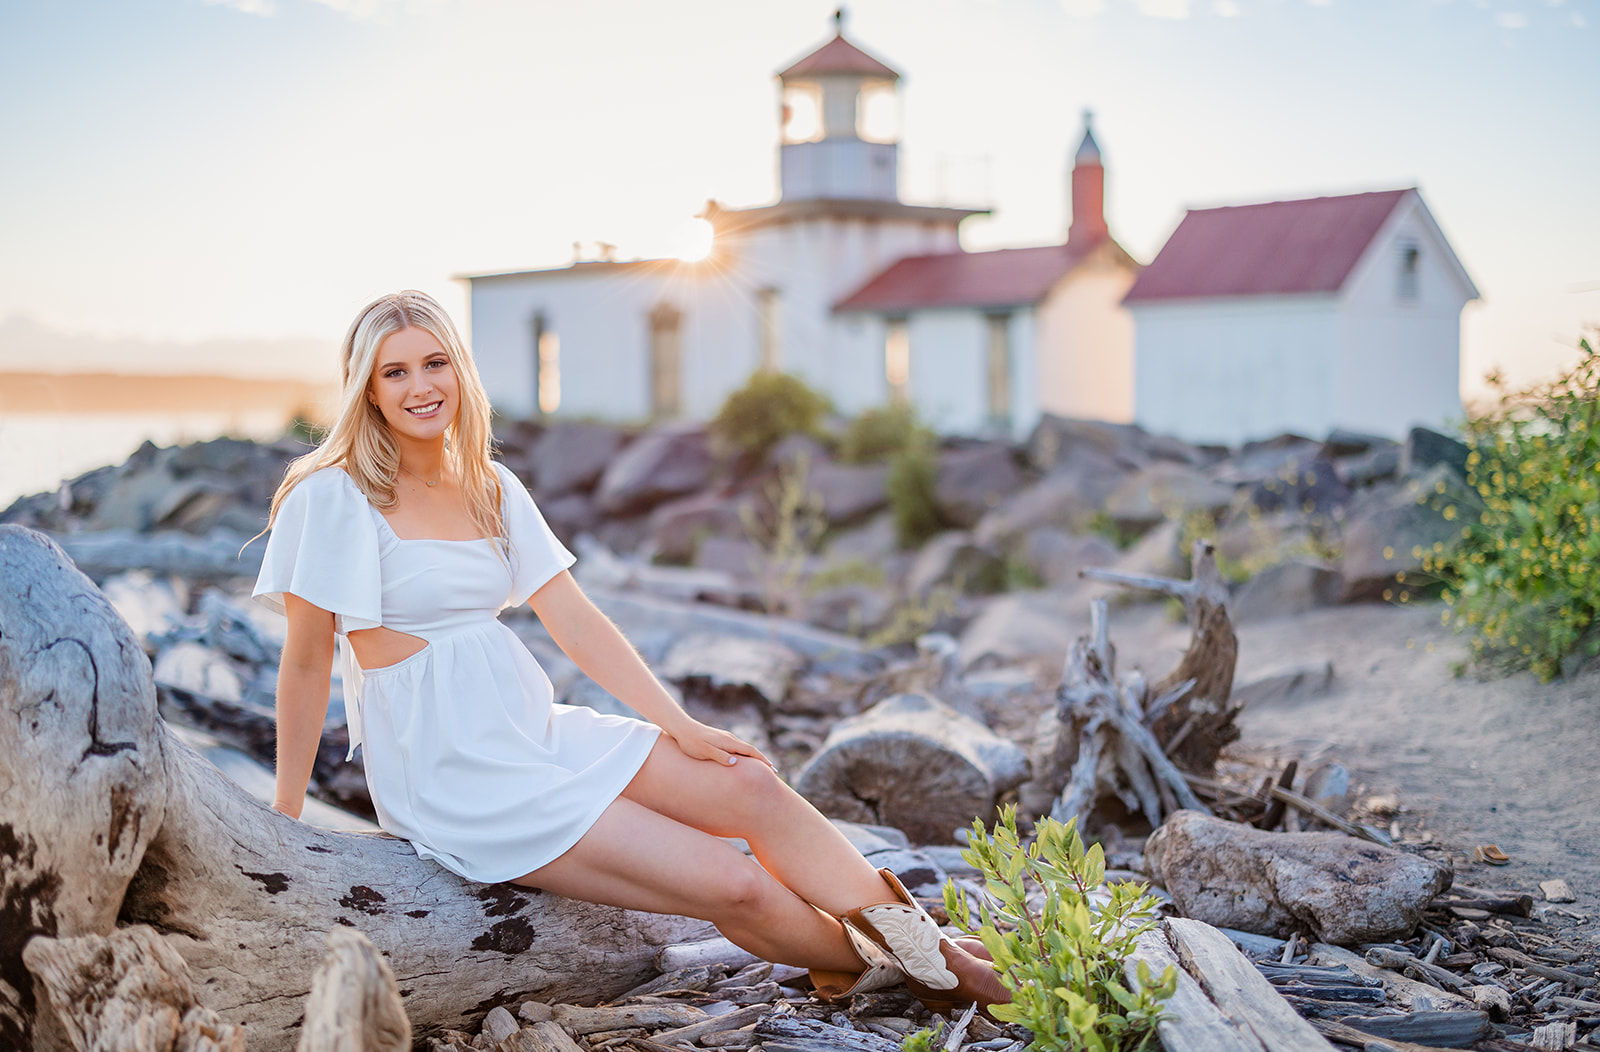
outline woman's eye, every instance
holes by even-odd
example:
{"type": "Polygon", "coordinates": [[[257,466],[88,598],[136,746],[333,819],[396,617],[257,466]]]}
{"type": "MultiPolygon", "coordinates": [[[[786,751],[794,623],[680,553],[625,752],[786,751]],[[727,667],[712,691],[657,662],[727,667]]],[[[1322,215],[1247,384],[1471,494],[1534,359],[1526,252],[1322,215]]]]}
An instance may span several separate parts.
{"type": "Polygon", "coordinates": [[[448,365],[448,360],[442,358],[431,361],[428,363],[430,368],[436,368],[448,365]]]}
{"type": "Polygon", "coordinates": [[[393,379],[403,375],[403,370],[392,370],[384,374],[386,378],[393,379]]]}

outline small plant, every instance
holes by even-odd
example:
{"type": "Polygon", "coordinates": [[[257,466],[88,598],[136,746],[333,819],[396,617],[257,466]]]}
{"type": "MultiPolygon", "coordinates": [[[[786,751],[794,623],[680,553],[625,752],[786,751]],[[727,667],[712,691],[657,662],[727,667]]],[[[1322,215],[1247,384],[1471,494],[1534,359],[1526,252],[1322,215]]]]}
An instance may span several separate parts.
{"type": "Polygon", "coordinates": [[[729,395],[710,425],[711,434],[721,447],[736,456],[758,463],[783,439],[791,435],[813,433],[829,407],[828,400],[797,377],[782,373],[762,370],[753,373],[744,386],[729,395]]]}
{"type": "Polygon", "coordinates": [[[916,548],[940,531],[942,527],[936,504],[937,461],[934,441],[930,435],[916,437],[903,449],[895,453],[890,459],[886,485],[898,543],[902,549],[916,548]]]}
{"type": "Polygon", "coordinates": [[[883,460],[909,447],[922,430],[913,407],[908,404],[894,404],[886,407],[867,409],[852,419],[840,442],[839,458],[846,463],[864,463],[883,460]]]}
{"type": "Polygon", "coordinates": [[[902,1043],[902,1052],[934,1052],[934,1041],[937,1035],[933,1029],[924,1028],[906,1036],[902,1043]]]}
{"type": "Polygon", "coordinates": [[[963,857],[982,873],[991,903],[981,903],[976,924],[965,897],[951,881],[945,887],[945,908],[958,927],[981,938],[1013,1000],[989,1009],[996,1018],[1025,1026],[1035,1035],[1029,1049],[1038,1052],[1134,1052],[1155,1047],[1157,1023],[1177,984],[1176,970],[1169,967],[1157,978],[1141,960],[1134,989],[1124,980],[1124,962],[1133,952],[1137,936],[1155,927],[1155,902],[1146,893],[1146,886],[1122,882],[1104,886],[1105,861],[1099,844],[1086,849],[1073,821],[1064,824],[1048,818],[1040,820],[1034,841],[1024,846],[1017,830],[1015,806],[1007,806],[991,834],[976,820],[963,857]],[[1096,911],[1091,908],[1090,896],[1105,886],[1110,899],[1096,911]],[[1030,884],[1043,893],[1029,898],[1030,884]]]}
{"type": "Polygon", "coordinates": [[[761,581],[764,605],[769,614],[798,616],[803,602],[802,582],[807,558],[816,551],[827,526],[821,496],[808,488],[809,457],[803,450],[797,457],[779,467],[777,478],[765,489],[772,516],[767,521],[748,503],[739,509],[747,536],[760,548],[761,556],[753,568],[761,581]]]}
{"type": "Polygon", "coordinates": [[[960,589],[959,583],[955,585],[936,585],[923,596],[910,595],[895,605],[888,622],[881,628],[865,638],[868,646],[875,649],[913,642],[934,628],[941,619],[954,614],[960,589]]]}
{"type": "MultiPolygon", "coordinates": [[[[1546,681],[1559,674],[1564,658],[1585,649],[1591,656],[1600,650],[1600,636],[1593,630],[1600,612],[1600,358],[1588,340],[1582,340],[1580,362],[1556,381],[1527,391],[1509,392],[1497,376],[1489,380],[1502,393],[1495,409],[1468,421],[1467,481],[1482,499],[1482,515],[1464,515],[1459,540],[1452,546],[1439,545],[1434,552],[1413,552],[1424,559],[1424,571],[1437,573],[1445,582],[1443,620],[1471,634],[1474,662],[1509,669],[1528,667],[1546,681]]],[[[1441,510],[1448,519],[1456,516],[1454,505],[1441,510]]]]}

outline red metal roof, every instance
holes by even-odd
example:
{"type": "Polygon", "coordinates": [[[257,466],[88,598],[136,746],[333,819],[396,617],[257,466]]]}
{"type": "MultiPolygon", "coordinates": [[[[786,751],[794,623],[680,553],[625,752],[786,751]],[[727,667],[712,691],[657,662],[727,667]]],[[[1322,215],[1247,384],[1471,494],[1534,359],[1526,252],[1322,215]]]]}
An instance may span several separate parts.
{"type": "Polygon", "coordinates": [[[901,79],[898,72],[848,41],[840,34],[778,74],[779,79],[799,78],[835,74],[885,77],[896,80],[901,79]]]}
{"type": "Polygon", "coordinates": [[[1405,189],[1189,211],[1153,261],[1143,270],[1122,302],[1131,303],[1186,298],[1337,292],[1399,201],[1415,190],[1405,189]]]}
{"type": "Polygon", "coordinates": [[[979,252],[957,252],[906,258],[894,263],[854,293],[835,305],[835,310],[889,313],[940,307],[1007,307],[1039,302],[1059,280],[1103,241],[1082,245],[1064,245],[979,252]]]}

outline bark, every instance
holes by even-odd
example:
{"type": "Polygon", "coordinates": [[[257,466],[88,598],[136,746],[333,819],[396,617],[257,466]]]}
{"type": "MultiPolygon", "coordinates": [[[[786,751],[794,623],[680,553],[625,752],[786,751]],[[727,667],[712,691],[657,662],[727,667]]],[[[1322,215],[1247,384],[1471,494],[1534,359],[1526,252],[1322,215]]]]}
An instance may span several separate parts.
{"type": "Polygon", "coordinates": [[[407,843],[386,835],[325,831],[292,820],[258,803],[168,732],[157,716],[148,660],[108,603],[43,534],[0,525],[0,816],[0,1047],[26,1047],[37,1009],[20,953],[29,936],[110,935],[116,923],[152,925],[184,960],[206,1005],[228,1023],[247,1025],[251,1052],[292,1049],[298,1041],[304,1001],[328,933],[342,927],[359,929],[388,960],[417,1035],[470,1026],[494,1005],[522,997],[560,1001],[591,1001],[625,991],[652,975],[658,949],[713,934],[708,924],[566,900],[540,891],[470,883],[417,856],[407,843]]]}
{"type": "Polygon", "coordinates": [[[956,829],[968,828],[976,817],[991,824],[998,798],[1028,777],[1030,760],[1018,746],[936,700],[923,695],[901,694],[884,700],[866,712],[836,725],[819,751],[796,778],[795,788],[825,814],[841,819],[902,829],[914,844],[952,843],[956,829]]]}
{"type": "Polygon", "coordinates": [[[316,970],[305,1009],[305,1018],[297,1052],[408,1052],[411,1046],[412,1032],[393,973],[368,939],[352,929],[336,929],[326,938],[327,952],[316,970]]]}

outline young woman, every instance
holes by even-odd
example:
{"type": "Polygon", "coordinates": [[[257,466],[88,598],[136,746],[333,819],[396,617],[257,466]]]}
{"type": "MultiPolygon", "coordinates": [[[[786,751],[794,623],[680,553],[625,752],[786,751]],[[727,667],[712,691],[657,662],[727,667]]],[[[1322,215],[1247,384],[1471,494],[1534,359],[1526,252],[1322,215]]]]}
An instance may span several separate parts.
{"type": "Polygon", "coordinates": [[[255,595],[288,616],[278,687],[277,811],[299,817],[325,713],[336,637],[344,638],[344,685],[352,749],[361,743],[372,801],[382,827],[469,881],[517,883],[588,901],[710,920],[733,942],[764,959],[807,967],[825,999],[905,981],[932,1008],[1008,999],[990,964],[945,937],[888,870],[875,871],[832,824],[785,784],[755,747],[687,715],[567,572],[574,559],[550,531],[523,485],[491,459],[490,408],[474,364],[444,310],[424,293],[409,291],[380,298],[361,311],[342,342],[340,415],[320,447],[292,464],[272,503],[270,537],[255,595]],[[527,602],[559,646],[592,680],[648,718],[649,723],[553,703],[551,683],[530,653],[495,616],[503,607],[527,602]],[[744,837],[755,862],[719,838],[744,837]]]}

